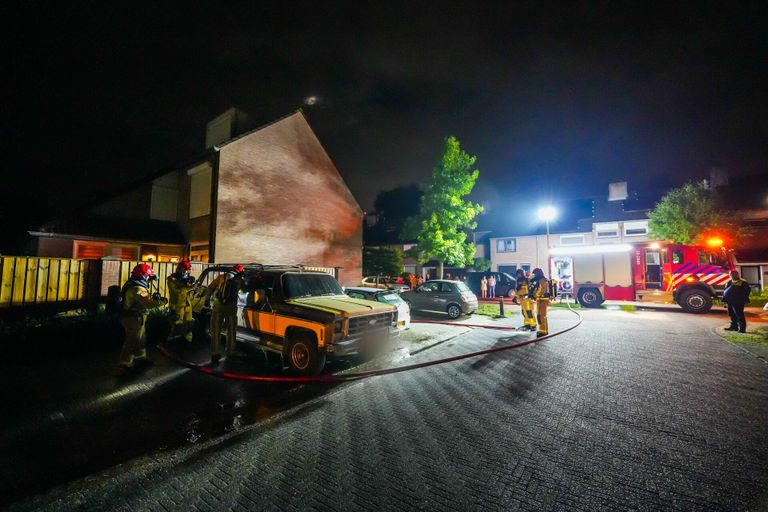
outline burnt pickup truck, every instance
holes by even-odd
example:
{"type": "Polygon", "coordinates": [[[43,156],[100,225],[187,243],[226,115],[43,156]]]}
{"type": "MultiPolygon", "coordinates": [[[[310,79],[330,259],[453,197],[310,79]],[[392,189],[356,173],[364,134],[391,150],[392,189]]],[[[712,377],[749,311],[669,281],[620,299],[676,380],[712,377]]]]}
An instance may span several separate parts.
{"type": "MultiPolygon", "coordinates": [[[[352,356],[372,356],[385,350],[395,329],[396,309],[393,305],[348,297],[335,278],[327,273],[306,270],[302,267],[292,265],[280,266],[246,264],[243,279],[244,285],[238,304],[237,341],[252,344],[267,352],[279,354],[293,373],[300,375],[314,375],[323,370],[327,358],[346,358],[352,356]]],[[[199,291],[216,274],[231,270],[231,265],[215,265],[204,270],[197,281],[199,291]]],[[[208,328],[210,312],[199,299],[194,307],[198,323],[208,328]]]]}

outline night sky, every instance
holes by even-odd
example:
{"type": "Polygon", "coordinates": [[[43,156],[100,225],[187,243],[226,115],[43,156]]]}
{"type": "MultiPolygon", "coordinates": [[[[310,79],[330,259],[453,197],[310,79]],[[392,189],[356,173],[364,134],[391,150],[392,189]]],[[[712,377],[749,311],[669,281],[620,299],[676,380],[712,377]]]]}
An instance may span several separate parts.
{"type": "Polygon", "coordinates": [[[421,181],[430,174],[446,135],[455,134],[467,151],[477,156],[481,173],[475,196],[499,210],[512,189],[533,188],[553,197],[577,197],[604,192],[608,181],[628,179],[631,188],[650,196],[692,178],[704,178],[714,164],[737,174],[765,172],[768,167],[768,43],[768,4],[743,2],[593,3],[589,6],[541,2],[500,4],[437,2],[425,8],[391,2],[361,3],[353,7],[321,2],[217,4],[157,2],[140,8],[130,2],[77,2],[50,8],[41,3],[3,12],[5,61],[3,68],[3,127],[5,192],[0,210],[7,227],[38,222],[149,173],[203,152],[206,122],[234,105],[262,124],[297,109],[308,95],[320,100],[304,109],[310,122],[363,208],[370,211],[378,191],[421,181]]]}

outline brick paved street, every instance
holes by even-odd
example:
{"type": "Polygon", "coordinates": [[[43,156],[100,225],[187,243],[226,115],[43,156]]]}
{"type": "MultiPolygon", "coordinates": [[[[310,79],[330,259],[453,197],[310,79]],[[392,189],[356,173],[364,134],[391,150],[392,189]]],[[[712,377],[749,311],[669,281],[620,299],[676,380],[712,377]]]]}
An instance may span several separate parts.
{"type": "MultiPolygon", "coordinates": [[[[193,448],[160,453],[127,464],[11,507],[15,510],[445,510],[758,510],[768,507],[768,365],[711,333],[718,319],[662,312],[584,311],[585,323],[574,331],[544,343],[475,359],[352,383],[255,426],[193,448]]],[[[493,346],[510,340],[496,331],[474,331],[413,357],[411,363],[493,346]]],[[[553,311],[551,325],[556,330],[574,321],[569,311],[553,311]]]]}

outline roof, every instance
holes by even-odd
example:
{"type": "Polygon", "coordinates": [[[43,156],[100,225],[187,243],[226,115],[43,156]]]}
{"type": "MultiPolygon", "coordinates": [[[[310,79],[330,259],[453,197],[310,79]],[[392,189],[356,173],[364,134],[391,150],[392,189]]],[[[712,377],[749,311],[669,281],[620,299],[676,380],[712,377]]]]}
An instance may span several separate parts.
{"type": "Polygon", "coordinates": [[[148,244],[187,245],[187,241],[178,226],[175,222],[150,219],[140,220],[124,218],[114,218],[84,216],[62,221],[57,221],[46,224],[36,231],[29,231],[30,235],[38,237],[54,237],[97,240],[102,241],[139,243],[148,244]]]}

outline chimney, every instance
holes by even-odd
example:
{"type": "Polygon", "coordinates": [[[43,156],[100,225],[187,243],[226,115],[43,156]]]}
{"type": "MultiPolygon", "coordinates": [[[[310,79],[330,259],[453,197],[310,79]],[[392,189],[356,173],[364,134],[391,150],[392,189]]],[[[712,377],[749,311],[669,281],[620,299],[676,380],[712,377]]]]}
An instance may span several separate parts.
{"type": "Polygon", "coordinates": [[[627,182],[625,181],[623,182],[618,182],[610,183],[608,189],[608,201],[622,201],[628,198],[627,186],[627,182]]]}

